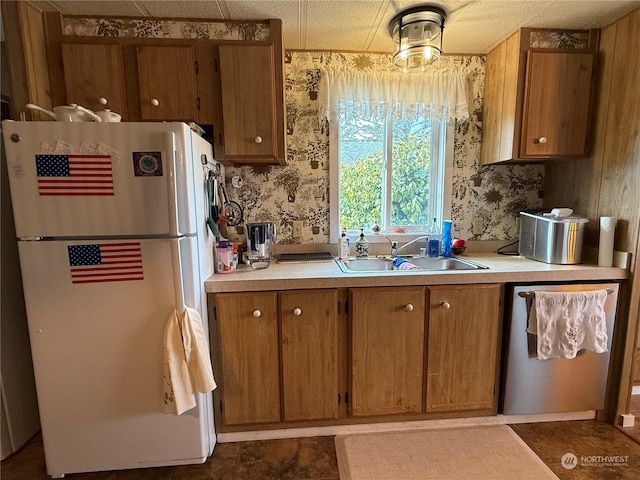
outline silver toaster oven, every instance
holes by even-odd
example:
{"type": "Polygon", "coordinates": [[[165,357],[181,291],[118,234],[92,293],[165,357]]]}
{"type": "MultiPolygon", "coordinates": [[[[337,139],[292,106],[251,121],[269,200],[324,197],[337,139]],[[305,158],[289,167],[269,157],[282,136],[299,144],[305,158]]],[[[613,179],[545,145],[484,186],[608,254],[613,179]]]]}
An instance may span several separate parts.
{"type": "Polygon", "coordinates": [[[519,254],[531,259],[552,264],[576,264],[581,263],[585,228],[588,219],[575,215],[564,217],[556,217],[548,213],[534,213],[520,212],[519,254]]]}

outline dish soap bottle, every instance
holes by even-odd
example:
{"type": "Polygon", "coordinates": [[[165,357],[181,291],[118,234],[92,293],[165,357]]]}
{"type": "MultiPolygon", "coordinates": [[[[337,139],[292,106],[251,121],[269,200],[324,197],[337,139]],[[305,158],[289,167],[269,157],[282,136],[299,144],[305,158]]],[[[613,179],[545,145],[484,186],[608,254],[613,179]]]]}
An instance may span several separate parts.
{"type": "Polygon", "coordinates": [[[452,256],[452,252],[451,250],[453,238],[452,227],[452,220],[444,220],[443,223],[442,248],[441,251],[442,256],[448,258],[452,256]]]}
{"type": "Polygon", "coordinates": [[[369,243],[367,239],[365,238],[364,234],[363,229],[360,229],[360,235],[356,243],[356,258],[364,258],[368,257],[368,247],[369,243]]]}
{"type": "Polygon", "coordinates": [[[441,240],[440,230],[436,218],[433,218],[432,224],[429,230],[428,252],[428,256],[432,258],[437,258],[440,254],[440,238],[441,240]]]}

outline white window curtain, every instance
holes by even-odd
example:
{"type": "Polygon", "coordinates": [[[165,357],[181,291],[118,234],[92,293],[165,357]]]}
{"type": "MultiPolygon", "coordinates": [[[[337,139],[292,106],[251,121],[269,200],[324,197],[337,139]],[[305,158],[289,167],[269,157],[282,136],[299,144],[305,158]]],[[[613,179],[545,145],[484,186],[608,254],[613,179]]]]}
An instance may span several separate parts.
{"type": "Polygon", "coordinates": [[[463,121],[469,118],[467,98],[467,74],[463,72],[439,72],[431,74],[411,74],[392,72],[358,72],[330,69],[322,69],[318,91],[319,99],[319,121],[336,121],[340,115],[356,114],[361,118],[368,118],[372,120],[383,118],[391,111],[394,115],[403,118],[431,117],[449,122],[453,119],[463,121]]]}

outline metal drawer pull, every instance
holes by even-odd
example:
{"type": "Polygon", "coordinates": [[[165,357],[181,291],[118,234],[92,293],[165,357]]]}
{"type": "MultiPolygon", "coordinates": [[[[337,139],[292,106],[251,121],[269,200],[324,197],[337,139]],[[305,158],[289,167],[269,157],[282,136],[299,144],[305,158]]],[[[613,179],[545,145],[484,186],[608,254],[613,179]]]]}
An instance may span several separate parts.
{"type": "Polygon", "coordinates": [[[409,303],[405,305],[404,310],[408,312],[409,312],[413,311],[414,307],[412,304],[409,303]]]}
{"type": "Polygon", "coordinates": [[[258,136],[256,138],[255,136],[254,142],[258,144],[262,143],[263,140],[262,137],[258,136]]]}
{"type": "MultiPolygon", "coordinates": [[[[526,299],[529,298],[533,298],[535,295],[535,291],[526,291],[524,292],[518,292],[518,296],[519,296],[526,299]]],[[[612,289],[606,289],[607,294],[610,294],[614,292],[614,290],[612,289]]]]}
{"type": "Polygon", "coordinates": [[[98,100],[101,105],[107,105],[108,102],[106,98],[104,97],[100,97],[98,100]]]}
{"type": "Polygon", "coordinates": [[[302,310],[299,308],[294,308],[293,313],[294,315],[299,316],[302,314],[302,310]]]}
{"type": "Polygon", "coordinates": [[[441,302],[441,304],[442,308],[447,310],[451,308],[451,304],[449,302],[445,301],[441,302]]]}
{"type": "Polygon", "coordinates": [[[547,138],[545,137],[541,137],[538,139],[538,143],[541,144],[546,144],[547,142],[547,138]]]}
{"type": "Polygon", "coordinates": [[[151,105],[155,107],[159,106],[160,101],[154,98],[150,101],[151,105]]]}
{"type": "Polygon", "coordinates": [[[253,311],[253,316],[257,318],[261,317],[262,316],[262,312],[258,309],[257,309],[253,311]]]}

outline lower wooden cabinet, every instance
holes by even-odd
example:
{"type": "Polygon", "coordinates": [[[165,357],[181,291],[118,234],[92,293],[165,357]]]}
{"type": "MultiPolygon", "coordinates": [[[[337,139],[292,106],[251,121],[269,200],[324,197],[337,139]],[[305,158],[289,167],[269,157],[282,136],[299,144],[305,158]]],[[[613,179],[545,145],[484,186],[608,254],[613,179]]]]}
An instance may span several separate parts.
{"type": "Polygon", "coordinates": [[[496,413],[501,315],[502,284],[473,284],[469,285],[422,286],[297,290],[212,294],[213,315],[210,324],[213,362],[218,388],[215,392],[217,422],[221,431],[244,430],[267,424],[272,428],[296,426],[338,424],[348,416],[351,422],[366,422],[376,415],[408,419],[426,419],[444,415],[459,416],[469,412],[474,415],[488,415],[496,413]],[[348,308],[337,313],[344,300],[348,300],[348,308]],[[348,405],[339,406],[342,398],[348,405]]]}
{"type": "Polygon", "coordinates": [[[221,293],[214,296],[215,314],[211,327],[213,362],[219,388],[216,393],[219,403],[216,408],[222,415],[222,423],[229,426],[238,425],[338,418],[337,290],[332,289],[273,292],[221,293]]]}
{"type": "Polygon", "coordinates": [[[351,333],[351,352],[350,413],[355,416],[450,411],[495,410],[496,400],[498,342],[501,314],[500,308],[501,286],[496,284],[428,287],[428,295],[424,287],[358,288],[349,290],[351,333]]]}
{"type": "Polygon", "coordinates": [[[279,291],[280,311],[283,411],[284,421],[326,419],[338,418],[338,374],[337,325],[337,290],[332,290],[279,291]]]}
{"type": "Polygon", "coordinates": [[[422,410],[425,307],[425,287],[396,288],[366,288],[350,289],[349,294],[351,329],[351,372],[350,413],[355,416],[375,415],[401,413],[418,413],[422,410]]]}
{"type": "Polygon", "coordinates": [[[488,284],[484,285],[434,286],[429,288],[426,397],[426,411],[478,410],[495,408],[496,400],[498,339],[501,322],[500,309],[501,286],[488,284]]]}
{"type": "Polygon", "coordinates": [[[222,396],[221,403],[224,424],[229,425],[280,421],[280,379],[277,314],[277,292],[259,292],[257,293],[239,293],[217,294],[215,298],[216,315],[214,322],[216,329],[212,336],[218,339],[212,350],[220,355],[216,370],[217,379],[222,396]]]}

